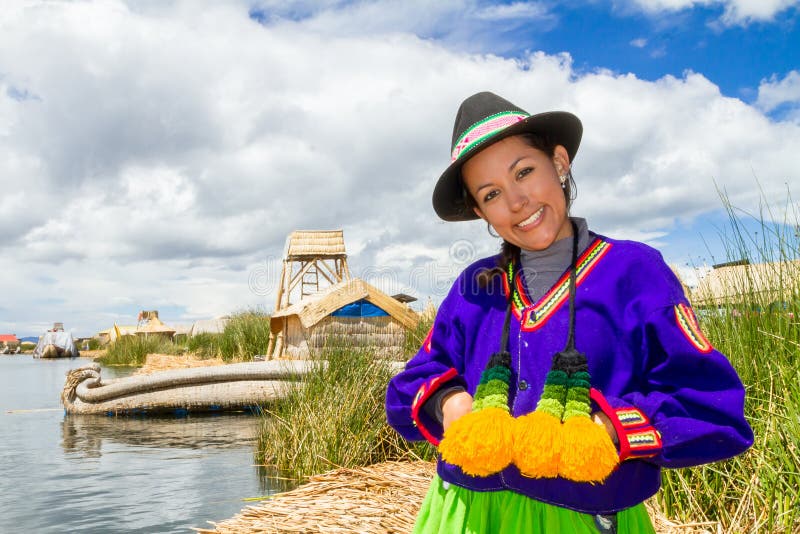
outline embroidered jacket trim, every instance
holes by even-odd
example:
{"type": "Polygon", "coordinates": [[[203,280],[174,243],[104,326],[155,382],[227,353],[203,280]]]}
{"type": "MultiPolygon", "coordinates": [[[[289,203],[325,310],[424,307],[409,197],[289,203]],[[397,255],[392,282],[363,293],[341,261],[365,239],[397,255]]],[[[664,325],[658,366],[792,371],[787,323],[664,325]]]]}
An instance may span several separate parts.
{"type": "MultiPolygon", "coordinates": [[[[545,324],[561,305],[568,301],[569,295],[569,271],[565,272],[546,294],[534,304],[529,299],[522,274],[518,268],[515,273],[511,266],[504,276],[503,285],[506,296],[511,292],[512,307],[515,316],[520,322],[522,331],[535,331],[545,324]],[[514,291],[509,291],[512,286],[514,291]]],[[[612,247],[611,243],[596,237],[579,258],[576,273],[576,288],[583,281],[612,247]]]]}
{"type": "Polygon", "coordinates": [[[425,426],[420,417],[420,411],[423,405],[428,398],[443,385],[458,375],[456,368],[449,368],[446,372],[431,379],[422,384],[415,395],[411,407],[411,415],[413,422],[425,439],[437,447],[440,441],[432,431],[425,426]]]}

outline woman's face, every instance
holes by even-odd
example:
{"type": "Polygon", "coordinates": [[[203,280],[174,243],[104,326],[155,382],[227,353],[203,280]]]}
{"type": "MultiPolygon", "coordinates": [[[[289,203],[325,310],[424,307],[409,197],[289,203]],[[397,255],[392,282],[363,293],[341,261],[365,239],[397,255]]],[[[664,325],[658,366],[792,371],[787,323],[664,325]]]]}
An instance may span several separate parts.
{"type": "Polygon", "coordinates": [[[519,136],[512,136],[496,142],[469,159],[462,167],[463,182],[476,203],[475,213],[490,224],[501,237],[525,250],[544,250],[557,240],[570,236],[573,232],[568,218],[566,201],[559,177],[569,170],[569,157],[564,146],[557,146],[552,158],[540,150],[532,147],[519,136]]]}

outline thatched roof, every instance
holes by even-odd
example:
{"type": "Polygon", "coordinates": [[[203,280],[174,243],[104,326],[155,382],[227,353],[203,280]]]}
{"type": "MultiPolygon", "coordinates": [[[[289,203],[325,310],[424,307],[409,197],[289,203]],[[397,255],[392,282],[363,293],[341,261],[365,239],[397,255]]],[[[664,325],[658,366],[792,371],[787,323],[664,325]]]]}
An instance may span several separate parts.
{"type": "Polygon", "coordinates": [[[283,322],[281,318],[296,315],[304,328],[309,328],[343,306],[364,299],[379,307],[408,328],[414,328],[419,320],[418,315],[405,305],[389,296],[361,279],[350,279],[331,286],[316,294],[308,296],[302,300],[282,310],[275,312],[271,317],[270,326],[272,333],[280,332],[283,322]]]}
{"type": "Polygon", "coordinates": [[[109,341],[115,341],[118,336],[135,335],[137,329],[137,325],[116,325],[115,325],[107,329],[99,331],[95,337],[102,339],[107,337],[109,341]]]}
{"type": "Polygon", "coordinates": [[[307,231],[295,231],[290,234],[287,240],[287,251],[286,255],[287,259],[291,259],[299,257],[337,257],[346,255],[343,234],[343,230],[321,231],[307,231]]]}
{"type": "Polygon", "coordinates": [[[753,264],[728,264],[715,268],[699,281],[698,286],[691,293],[690,298],[694,306],[711,306],[746,303],[763,304],[788,301],[800,294],[800,260],[753,264]]]}
{"type": "Polygon", "coordinates": [[[156,315],[147,320],[136,329],[136,334],[173,334],[175,333],[175,329],[164,324],[156,315]]]}
{"type": "Polygon", "coordinates": [[[175,331],[175,336],[182,335],[188,336],[191,335],[193,324],[174,324],[173,327],[175,331]]]}
{"type": "Polygon", "coordinates": [[[146,321],[145,323],[134,326],[128,325],[115,325],[109,329],[101,330],[96,337],[102,338],[107,336],[110,341],[115,341],[119,336],[134,335],[141,335],[158,334],[171,335],[177,332],[175,328],[167,326],[157,318],[146,321]]]}

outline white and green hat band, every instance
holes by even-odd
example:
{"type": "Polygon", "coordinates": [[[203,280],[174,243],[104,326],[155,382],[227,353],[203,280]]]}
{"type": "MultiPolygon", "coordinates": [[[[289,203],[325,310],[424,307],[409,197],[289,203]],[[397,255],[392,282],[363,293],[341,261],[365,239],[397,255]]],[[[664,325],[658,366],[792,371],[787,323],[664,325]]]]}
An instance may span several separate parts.
{"type": "Polygon", "coordinates": [[[465,194],[461,178],[461,165],[483,148],[508,136],[529,133],[545,136],[557,144],[565,146],[571,160],[575,157],[582,135],[582,126],[580,120],[573,114],[559,111],[542,113],[532,116],[508,101],[490,92],[482,92],[471,96],[462,103],[458,111],[454,126],[451,148],[451,164],[440,177],[435,187],[433,197],[433,207],[439,217],[446,221],[456,221],[477,219],[476,215],[465,205],[465,194]]]}

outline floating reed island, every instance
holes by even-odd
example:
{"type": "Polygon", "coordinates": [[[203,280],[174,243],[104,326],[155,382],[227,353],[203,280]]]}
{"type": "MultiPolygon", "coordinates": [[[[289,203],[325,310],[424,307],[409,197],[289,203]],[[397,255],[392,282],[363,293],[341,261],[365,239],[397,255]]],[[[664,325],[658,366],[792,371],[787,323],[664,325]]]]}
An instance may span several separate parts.
{"type": "Polygon", "coordinates": [[[204,533],[346,533],[406,533],[412,530],[415,517],[435,470],[435,464],[425,461],[410,462],[386,462],[367,467],[343,468],[310,477],[307,483],[293,490],[273,496],[258,504],[247,508],[229,520],[213,524],[214,530],[195,529],[204,533]]]}
{"type": "MultiPolygon", "coordinates": [[[[435,463],[427,461],[407,461],[403,462],[384,462],[367,467],[343,468],[310,477],[306,483],[296,489],[270,497],[255,505],[246,508],[231,519],[216,523],[211,522],[213,529],[194,529],[203,534],[292,533],[320,533],[363,534],[409,533],[413,529],[415,518],[435,471],[435,463]]],[[[680,524],[669,520],[659,512],[655,503],[646,503],[658,534],[715,534],[722,531],[719,523],[711,521],[680,524]]]]}

